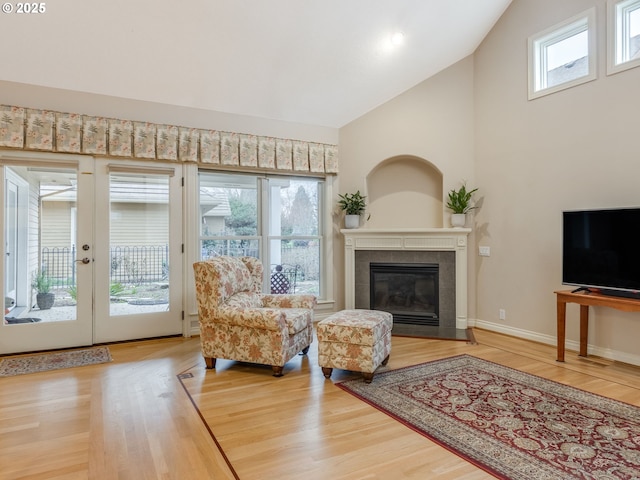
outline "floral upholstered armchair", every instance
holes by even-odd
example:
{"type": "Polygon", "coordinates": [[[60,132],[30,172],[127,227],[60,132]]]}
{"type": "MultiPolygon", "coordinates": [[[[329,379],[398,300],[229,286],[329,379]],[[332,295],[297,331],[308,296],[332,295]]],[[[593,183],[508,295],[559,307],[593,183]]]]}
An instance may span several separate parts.
{"type": "Polygon", "coordinates": [[[274,377],[282,376],[284,365],[299,352],[306,354],[313,339],[313,309],[318,301],[314,295],[262,294],[263,265],[258,259],[251,257],[235,257],[221,256],[194,263],[196,295],[198,305],[202,353],[208,368],[214,368],[217,358],[271,365],[274,377]]]}

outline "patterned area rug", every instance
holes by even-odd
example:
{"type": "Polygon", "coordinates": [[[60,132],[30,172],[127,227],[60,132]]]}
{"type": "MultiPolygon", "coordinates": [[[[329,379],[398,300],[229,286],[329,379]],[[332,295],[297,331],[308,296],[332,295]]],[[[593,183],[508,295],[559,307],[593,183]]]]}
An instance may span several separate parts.
{"type": "Polygon", "coordinates": [[[86,349],[63,351],[33,355],[25,355],[1,359],[0,362],[0,377],[19,375],[73,367],[83,366],[109,362],[113,360],[108,347],[95,347],[86,349]]]}
{"type": "Polygon", "coordinates": [[[640,408],[593,394],[468,355],[463,355],[377,374],[369,385],[360,378],[343,382],[337,385],[488,472],[502,479],[640,479],[640,408]]]}

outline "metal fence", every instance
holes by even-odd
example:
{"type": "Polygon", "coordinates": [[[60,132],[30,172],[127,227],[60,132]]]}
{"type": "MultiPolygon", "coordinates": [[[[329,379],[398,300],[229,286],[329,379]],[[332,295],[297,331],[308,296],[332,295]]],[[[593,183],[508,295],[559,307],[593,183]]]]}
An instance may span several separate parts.
{"type": "MultiPolygon", "coordinates": [[[[169,245],[159,246],[118,246],[110,249],[110,283],[114,284],[118,283],[138,285],[146,283],[161,282],[168,280],[169,245]]],[[[42,269],[53,282],[53,288],[67,288],[76,286],[76,247],[43,247],[41,254],[42,269]]]]}

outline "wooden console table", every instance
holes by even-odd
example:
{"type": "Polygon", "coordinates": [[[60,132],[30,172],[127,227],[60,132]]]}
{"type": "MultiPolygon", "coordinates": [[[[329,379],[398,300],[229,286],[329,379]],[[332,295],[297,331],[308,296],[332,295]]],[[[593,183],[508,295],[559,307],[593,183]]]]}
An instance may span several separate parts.
{"type": "Polygon", "coordinates": [[[554,291],[557,296],[557,361],[564,362],[565,348],[566,322],[566,303],[576,303],[580,305],[580,345],[579,356],[587,357],[588,319],[588,310],[589,306],[601,306],[613,308],[623,311],[630,312],[640,311],[640,300],[628,298],[604,295],[593,292],[578,292],[574,293],[567,291],[554,291]]]}

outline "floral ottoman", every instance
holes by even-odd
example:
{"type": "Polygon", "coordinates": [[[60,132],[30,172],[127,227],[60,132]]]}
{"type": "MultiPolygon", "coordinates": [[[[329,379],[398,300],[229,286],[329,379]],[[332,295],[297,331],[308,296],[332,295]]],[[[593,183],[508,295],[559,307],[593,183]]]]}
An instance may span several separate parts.
{"type": "Polygon", "coordinates": [[[393,318],[391,314],[383,311],[359,309],[339,311],[317,324],[318,350],[318,361],[326,378],[330,378],[333,368],[362,372],[366,383],[371,383],[375,370],[381,365],[387,364],[391,349],[391,332],[393,325],[393,318]]]}

